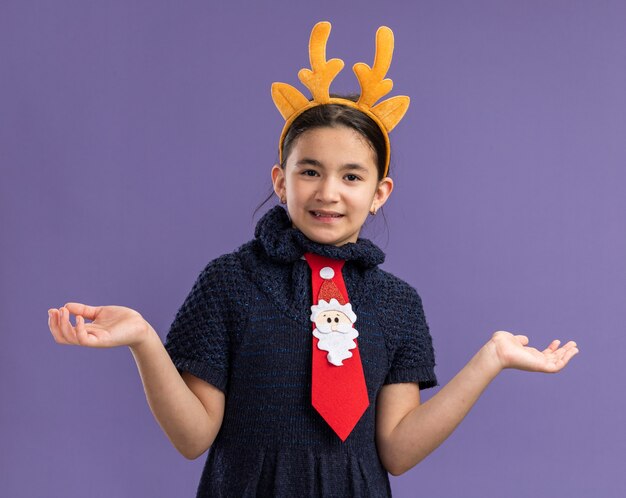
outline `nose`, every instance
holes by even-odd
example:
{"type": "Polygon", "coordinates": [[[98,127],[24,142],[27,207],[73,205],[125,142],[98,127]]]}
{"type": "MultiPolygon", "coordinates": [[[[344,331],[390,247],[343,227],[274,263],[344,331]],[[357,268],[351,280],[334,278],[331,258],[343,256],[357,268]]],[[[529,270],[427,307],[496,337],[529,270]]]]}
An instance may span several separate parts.
{"type": "Polygon", "coordinates": [[[324,203],[331,203],[338,202],[340,197],[339,186],[334,178],[329,176],[320,180],[316,194],[316,200],[320,201],[324,203]]]}

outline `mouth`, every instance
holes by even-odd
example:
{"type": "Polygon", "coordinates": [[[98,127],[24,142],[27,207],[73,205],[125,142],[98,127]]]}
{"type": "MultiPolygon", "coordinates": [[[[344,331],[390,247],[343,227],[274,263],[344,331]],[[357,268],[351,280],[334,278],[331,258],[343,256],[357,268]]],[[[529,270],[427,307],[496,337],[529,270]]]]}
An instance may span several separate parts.
{"type": "Polygon", "coordinates": [[[310,214],[317,218],[338,218],[343,217],[343,215],[338,213],[327,211],[315,210],[317,211],[310,211],[310,214]]]}

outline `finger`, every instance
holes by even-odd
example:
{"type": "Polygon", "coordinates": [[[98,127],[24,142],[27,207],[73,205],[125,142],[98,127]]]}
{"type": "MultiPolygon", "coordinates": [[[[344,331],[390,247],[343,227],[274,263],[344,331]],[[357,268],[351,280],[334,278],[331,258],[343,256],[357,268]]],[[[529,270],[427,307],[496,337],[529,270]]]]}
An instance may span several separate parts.
{"type": "Polygon", "coordinates": [[[573,349],[579,350],[577,348],[577,344],[573,341],[569,341],[569,342],[561,347],[555,351],[554,352],[555,356],[559,358],[563,358],[567,352],[573,349]]]}
{"type": "Polygon", "coordinates": [[[549,353],[557,351],[561,341],[559,340],[553,340],[543,352],[544,353],[549,353]]]}
{"type": "Polygon", "coordinates": [[[93,345],[95,337],[93,335],[89,334],[86,328],[84,318],[80,315],[76,315],[76,336],[79,344],[81,345],[88,346],[93,345]]]}
{"type": "Polygon", "coordinates": [[[564,366],[570,361],[570,359],[574,357],[579,351],[578,349],[574,347],[566,351],[566,352],[563,358],[564,366]]]}
{"type": "Polygon", "coordinates": [[[521,345],[525,346],[526,345],[529,343],[529,339],[527,336],[523,335],[515,335],[515,337],[521,345]]]}
{"type": "Polygon", "coordinates": [[[49,318],[48,323],[50,330],[56,342],[60,344],[68,344],[62,333],[60,329],[59,322],[59,310],[55,309],[48,310],[49,314],[49,318]]]}
{"type": "Polygon", "coordinates": [[[100,307],[95,307],[80,303],[70,302],[65,304],[65,308],[71,313],[77,315],[81,315],[86,318],[90,320],[94,320],[100,309],[100,307]]]}
{"type": "Polygon", "coordinates": [[[557,372],[561,370],[566,366],[573,356],[575,356],[578,352],[577,348],[574,347],[566,350],[562,348],[558,351],[559,355],[555,357],[553,365],[553,372],[557,372]]]}
{"type": "Polygon", "coordinates": [[[76,336],[75,331],[71,324],[69,320],[69,313],[63,306],[60,310],[60,316],[59,318],[60,322],[59,326],[62,334],[66,341],[70,344],[78,345],[78,342],[76,336]]]}

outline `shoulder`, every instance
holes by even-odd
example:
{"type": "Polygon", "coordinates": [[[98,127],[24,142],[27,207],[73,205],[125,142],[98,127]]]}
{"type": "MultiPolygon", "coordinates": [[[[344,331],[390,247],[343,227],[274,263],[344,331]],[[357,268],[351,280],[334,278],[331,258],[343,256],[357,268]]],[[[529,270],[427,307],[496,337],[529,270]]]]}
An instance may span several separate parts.
{"type": "Polygon", "coordinates": [[[399,340],[416,335],[426,335],[428,329],[421,298],[416,289],[406,281],[378,267],[375,272],[373,285],[370,286],[376,307],[380,316],[384,318],[385,328],[390,337],[394,337],[399,340]]]}
{"type": "Polygon", "coordinates": [[[246,272],[244,261],[254,252],[255,246],[255,241],[253,240],[242,245],[235,251],[221,255],[212,260],[207,263],[199,275],[199,279],[204,279],[214,280],[218,278],[229,281],[244,277],[246,272]]]}
{"type": "Polygon", "coordinates": [[[372,273],[373,281],[378,294],[379,302],[384,305],[390,305],[396,308],[398,304],[403,304],[421,307],[421,298],[414,287],[404,280],[389,272],[377,267],[372,273]]]}
{"type": "Polygon", "coordinates": [[[217,307],[223,309],[246,300],[249,284],[247,273],[241,260],[240,249],[221,255],[209,261],[201,270],[187,299],[187,304],[194,306],[204,306],[217,307]]]}
{"type": "Polygon", "coordinates": [[[232,252],[224,254],[208,262],[199,275],[197,282],[203,289],[220,290],[221,296],[237,296],[236,301],[241,302],[245,296],[258,292],[259,281],[275,277],[282,265],[271,264],[257,239],[252,239],[232,252]]]}
{"type": "Polygon", "coordinates": [[[201,273],[201,276],[212,276],[219,275],[224,276],[230,274],[237,274],[241,268],[241,264],[239,259],[237,256],[237,251],[221,255],[212,260],[207,263],[201,273]]]}

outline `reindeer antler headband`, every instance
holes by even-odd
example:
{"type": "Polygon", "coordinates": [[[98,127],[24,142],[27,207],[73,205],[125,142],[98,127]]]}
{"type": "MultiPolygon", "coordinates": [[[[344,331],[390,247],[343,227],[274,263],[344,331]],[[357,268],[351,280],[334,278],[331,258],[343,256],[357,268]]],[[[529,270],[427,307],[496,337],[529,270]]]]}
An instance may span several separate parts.
{"type": "Polygon", "coordinates": [[[392,97],[374,106],[377,101],[390,92],[393,86],[392,80],[385,77],[391,63],[394,44],[393,32],[387,26],[381,26],[376,32],[376,51],[372,68],[363,62],[356,63],[353,67],[361,88],[361,93],[357,103],[347,99],[330,97],[329,88],[332,81],[344,66],[344,61],[336,58],[326,61],[326,46],[331,28],[330,22],[319,22],[312,29],[309,45],[309,52],[311,69],[304,68],[299,71],[298,76],[300,80],[311,92],[313,100],[309,101],[301,92],[289,84],[276,82],[272,84],[271,91],[273,100],[280,113],[286,121],[280,137],[279,146],[279,159],[282,163],[282,150],[284,138],[293,121],[306,110],[319,105],[332,103],[345,105],[360,110],[374,120],[382,131],[386,145],[386,152],[384,176],[386,176],[389,168],[390,146],[388,134],[400,121],[408,108],[410,100],[408,96],[398,96],[392,97]]]}

